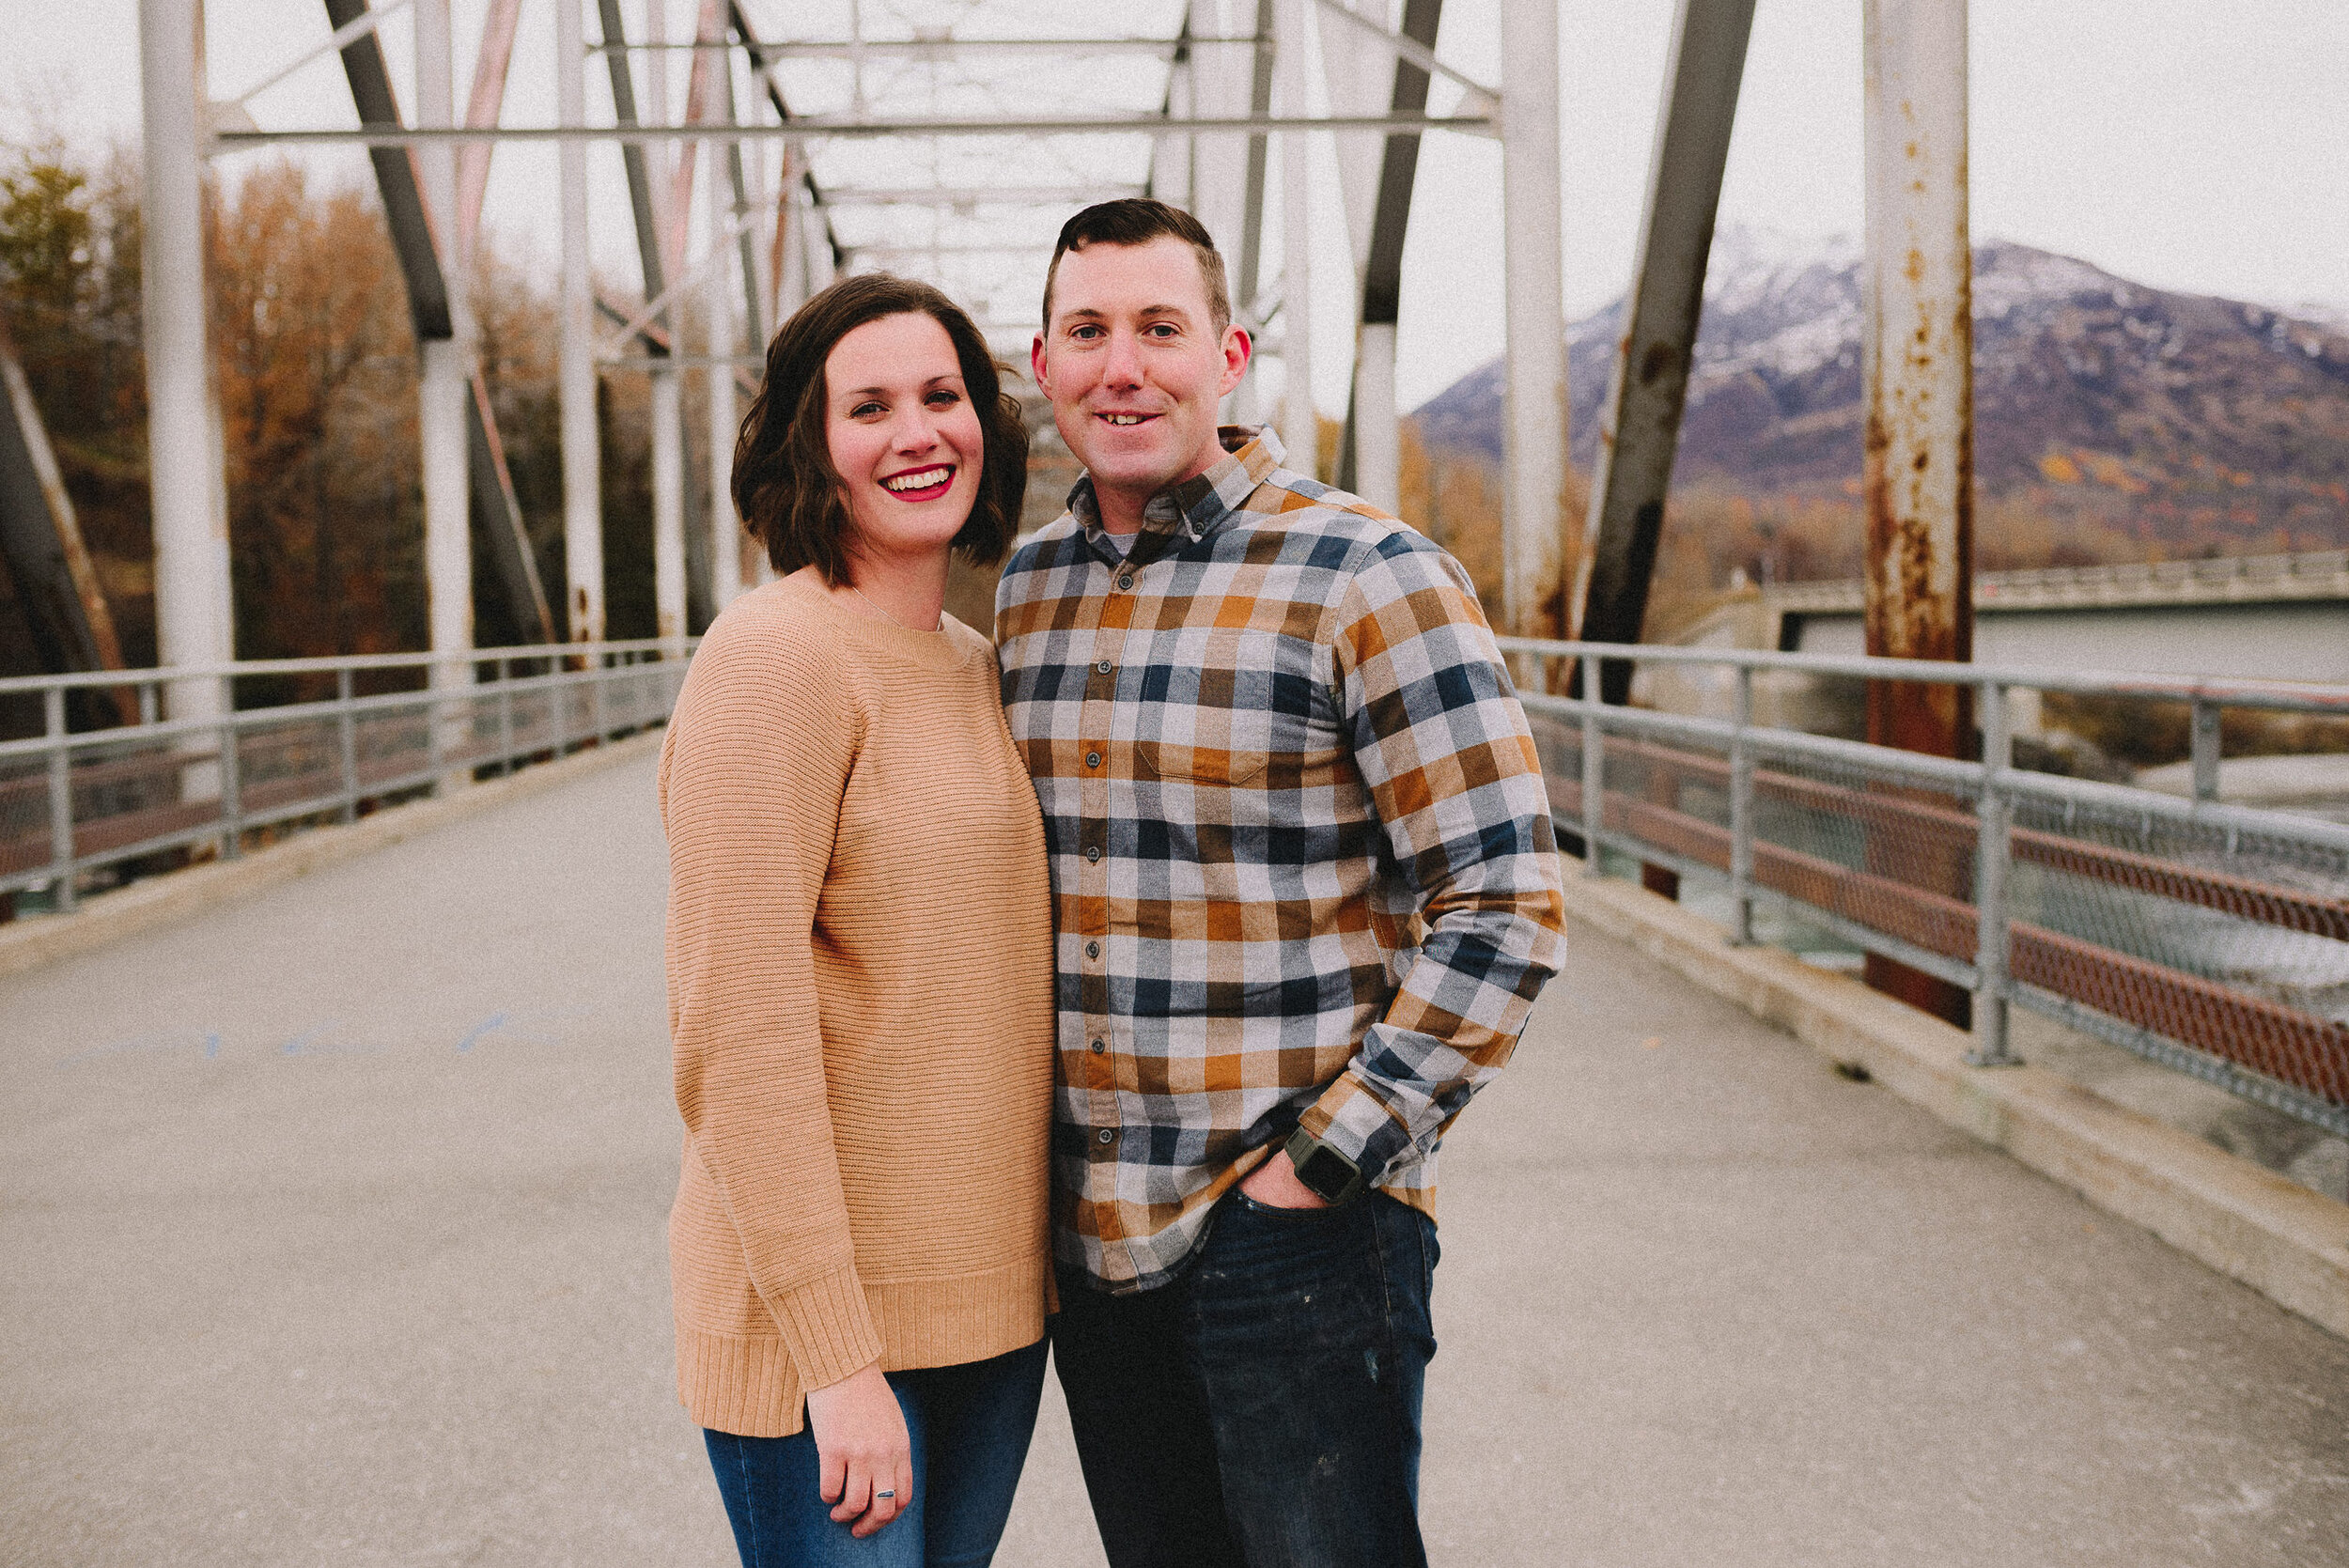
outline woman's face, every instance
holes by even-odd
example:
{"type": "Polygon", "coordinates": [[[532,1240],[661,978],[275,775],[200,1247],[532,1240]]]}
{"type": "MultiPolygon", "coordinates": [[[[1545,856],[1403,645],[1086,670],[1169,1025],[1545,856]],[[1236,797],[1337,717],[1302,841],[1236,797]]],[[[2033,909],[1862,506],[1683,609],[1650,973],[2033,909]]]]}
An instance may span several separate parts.
{"type": "Polygon", "coordinates": [[[942,325],[925,312],[882,317],[851,330],[837,342],[825,361],[827,446],[855,528],[850,552],[867,557],[928,555],[946,549],[969,518],[981,476],[984,437],[978,414],[966,390],[955,346],[942,325]]]}

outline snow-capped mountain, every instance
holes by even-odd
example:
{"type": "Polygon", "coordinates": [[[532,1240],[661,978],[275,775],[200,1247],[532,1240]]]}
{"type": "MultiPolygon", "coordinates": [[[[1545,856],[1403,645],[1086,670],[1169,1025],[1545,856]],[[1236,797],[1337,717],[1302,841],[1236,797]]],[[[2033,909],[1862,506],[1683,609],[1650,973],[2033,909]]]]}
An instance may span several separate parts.
{"type": "MultiPolygon", "coordinates": [[[[2177,542],[2270,539],[2280,527],[2294,549],[2349,544],[2349,326],[2251,303],[2145,288],[2078,259],[1995,241],[1974,251],[1976,474],[1985,494],[2028,499],[2056,513],[2090,514],[2146,536],[2177,542]]],[[[1755,494],[1855,492],[1860,473],[1860,251],[1852,240],[1805,241],[1731,226],[1717,236],[1675,480],[1719,479],[1755,494]]],[[[1500,457],[1500,368],[1498,361],[1457,381],[1413,415],[1428,445],[1500,457]]],[[[1624,310],[1621,301],[1569,329],[1574,461],[1589,470],[1624,310]]]]}

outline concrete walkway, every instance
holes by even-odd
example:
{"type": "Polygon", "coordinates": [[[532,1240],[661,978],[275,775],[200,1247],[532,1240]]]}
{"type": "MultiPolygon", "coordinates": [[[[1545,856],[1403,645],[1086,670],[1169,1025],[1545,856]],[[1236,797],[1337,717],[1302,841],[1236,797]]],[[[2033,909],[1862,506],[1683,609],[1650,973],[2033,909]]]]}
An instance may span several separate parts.
{"type": "MultiPolygon", "coordinates": [[[[663,873],[647,764],[631,763],[0,988],[0,1563],[18,1564],[729,1564],[730,1545],[694,1432],[672,1402],[662,1224],[677,1164],[658,953],[663,873]]],[[[1512,1073],[1462,1121],[1448,1165],[1424,1505],[1435,1561],[1451,1565],[2310,1564],[2349,1561],[2349,1346],[1938,1125],[1604,938],[1578,932],[1571,971],[1550,989],[1512,1073]]],[[[1039,1434],[1002,1564],[1075,1568],[1100,1562],[1056,1400],[1039,1434]]]]}

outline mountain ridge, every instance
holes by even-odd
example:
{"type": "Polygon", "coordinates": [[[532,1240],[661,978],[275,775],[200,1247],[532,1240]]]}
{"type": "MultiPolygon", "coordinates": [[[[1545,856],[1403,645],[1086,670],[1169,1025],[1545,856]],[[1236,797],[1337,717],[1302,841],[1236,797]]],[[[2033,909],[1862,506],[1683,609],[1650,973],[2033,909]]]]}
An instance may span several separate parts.
{"type": "MultiPolygon", "coordinates": [[[[1995,240],[1974,248],[1975,464],[1978,496],[2038,513],[2054,522],[2090,522],[2165,551],[2331,549],[2349,545],[2349,322],[2289,315],[2266,305],[2139,286],[2081,259],[1995,240]]],[[[1673,486],[1709,485],[1750,496],[1857,500],[1861,472],[1860,253],[1849,239],[1801,241],[1766,231],[1726,226],[1716,238],[1673,486]]],[[[1408,416],[1429,451],[1500,460],[1500,365],[1497,360],[1462,378],[1408,416]]],[[[1588,473],[1626,306],[1621,299],[1569,327],[1570,457],[1588,473]]]]}

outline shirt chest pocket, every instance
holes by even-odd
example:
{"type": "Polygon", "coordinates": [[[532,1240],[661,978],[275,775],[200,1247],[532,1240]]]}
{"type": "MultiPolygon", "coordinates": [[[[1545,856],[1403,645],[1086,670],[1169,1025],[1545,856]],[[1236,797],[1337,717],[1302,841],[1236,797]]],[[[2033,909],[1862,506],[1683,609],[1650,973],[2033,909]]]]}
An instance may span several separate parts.
{"type": "Polygon", "coordinates": [[[1335,696],[1316,675],[1317,650],[1312,643],[1271,633],[1217,629],[1196,646],[1184,646],[1165,665],[1165,699],[1142,705],[1134,752],[1142,778],[1211,787],[1292,789],[1322,782],[1344,761],[1335,696]]]}

